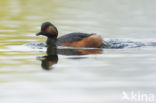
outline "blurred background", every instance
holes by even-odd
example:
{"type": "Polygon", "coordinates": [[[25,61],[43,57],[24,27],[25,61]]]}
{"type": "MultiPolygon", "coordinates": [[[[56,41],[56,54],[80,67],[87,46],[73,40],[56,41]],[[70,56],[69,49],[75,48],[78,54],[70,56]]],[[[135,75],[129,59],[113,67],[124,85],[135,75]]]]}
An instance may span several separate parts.
{"type": "Polygon", "coordinates": [[[59,36],[72,32],[78,32],[97,33],[104,39],[118,39],[135,40],[143,42],[148,41],[155,42],[156,34],[156,12],[154,11],[156,7],[156,0],[0,0],[0,77],[0,103],[51,103],[93,103],[105,103],[103,102],[111,103],[130,102],[126,100],[122,102],[122,94],[124,90],[127,93],[131,93],[131,91],[140,92],[144,94],[150,93],[156,95],[156,86],[155,82],[156,78],[155,62],[156,58],[156,48],[154,47],[131,48],[121,49],[104,49],[101,54],[95,54],[80,56],[72,56],[58,55],[59,59],[57,63],[52,70],[48,71],[43,70],[41,66],[41,61],[36,58],[46,55],[46,49],[35,50],[31,48],[23,46],[23,45],[31,43],[41,43],[45,41],[46,37],[36,37],[35,34],[40,31],[40,27],[43,22],[48,21],[52,22],[59,29],[59,36]],[[80,58],[78,59],[72,59],[74,58],[80,58]]]}

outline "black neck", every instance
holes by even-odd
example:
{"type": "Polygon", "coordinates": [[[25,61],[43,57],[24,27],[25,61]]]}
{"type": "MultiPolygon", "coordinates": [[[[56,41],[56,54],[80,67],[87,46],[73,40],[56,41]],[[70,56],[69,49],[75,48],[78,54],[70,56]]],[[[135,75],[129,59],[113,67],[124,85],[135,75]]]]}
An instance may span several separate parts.
{"type": "Polygon", "coordinates": [[[49,38],[57,38],[57,35],[59,34],[48,34],[47,32],[46,36],[49,38]]]}
{"type": "Polygon", "coordinates": [[[48,37],[46,43],[47,45],[56,46],[57,38],[58,37],[55,37],[51,38],[53,37],[48,37]]]}

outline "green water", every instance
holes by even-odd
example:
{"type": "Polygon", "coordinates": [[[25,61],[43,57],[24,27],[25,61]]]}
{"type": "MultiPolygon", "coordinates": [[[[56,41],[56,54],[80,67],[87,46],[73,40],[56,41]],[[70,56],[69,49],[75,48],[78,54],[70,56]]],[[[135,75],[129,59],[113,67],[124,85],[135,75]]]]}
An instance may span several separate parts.
{"type": "MultiPolygon", "coordinates": [[[[156,0],[0,0],[0,77],[0,103],[67,103],[123,103],[129,102],[127,99],[122,101],[123,91],[129,94],[133,91],[136,92],[141,92],[141,94],[150,94],[154,95],[156,101],[156,86],[155,82],[156,78],[156,62],[155,64],[156,56],[156,49],[154,46],[135,48],[113,49],[103,49],[100,53],[80,56],[74,55],[70,56],[58,54],[58,59],[57,64],[53,65],[52,70],[46,71],[41,66],[41,61],[46,54],[46,48],[40,49],[34,49],[23,45],[33,43],[40,43],[45,42],[46,38],[41,36],[37,37],[35,35],[40,29],[41,22],[50,21],[56,25],[59,31],[59,36],[72,32],[78,32],[97,33],[104,39],[122,39],[139,41],[144,42],[146,41],[155,42],[156,34],[156,12],[154,11],[156,3],[156,0]]],[[[138,103],[138,98],[136,101],[131,101],[138,103]]],[[[144,99],[141,103],[145,103],[144,99]]]]}

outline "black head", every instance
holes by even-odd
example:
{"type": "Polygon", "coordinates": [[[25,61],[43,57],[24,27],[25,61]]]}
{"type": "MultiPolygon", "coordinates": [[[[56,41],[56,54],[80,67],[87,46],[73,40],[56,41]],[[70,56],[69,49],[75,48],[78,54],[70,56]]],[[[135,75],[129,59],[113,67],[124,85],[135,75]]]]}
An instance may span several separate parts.
{"type": "Polygon", "coordinates": [[[51,38],[56,37],[58,36],[58,30],[57,29],[52,23],[48,22],[44,22],[41,26],[41,31],[35,35],[38,35],[36,36],[41,35],[49,37],[53,37],[51,38]]]}

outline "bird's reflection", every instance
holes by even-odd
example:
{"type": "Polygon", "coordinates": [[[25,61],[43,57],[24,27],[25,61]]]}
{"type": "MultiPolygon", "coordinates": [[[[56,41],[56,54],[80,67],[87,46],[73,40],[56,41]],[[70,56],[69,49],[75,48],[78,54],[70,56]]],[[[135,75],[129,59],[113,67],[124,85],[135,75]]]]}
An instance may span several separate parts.
{"type": "Polygon", "coordinates": [[[102,53],[102,49],[70,49],[72,48],[68,49],[70,48],[61,49],[57,49],[57,47],[55,46],[48,46],[47,49],[46,54],[47,52],[47,55],[40,58],[41,62],[41,64],[42,68],[46,70],[50,70],[53,69],[53,66],[55,63],[56,65],[59,59],[58,56],[58,54],[71,56],[74,55],[78,55],[75,57],[71,59],[80,59],[84,58],[79,55],[97,54],[101,54],[102,53]]]}

